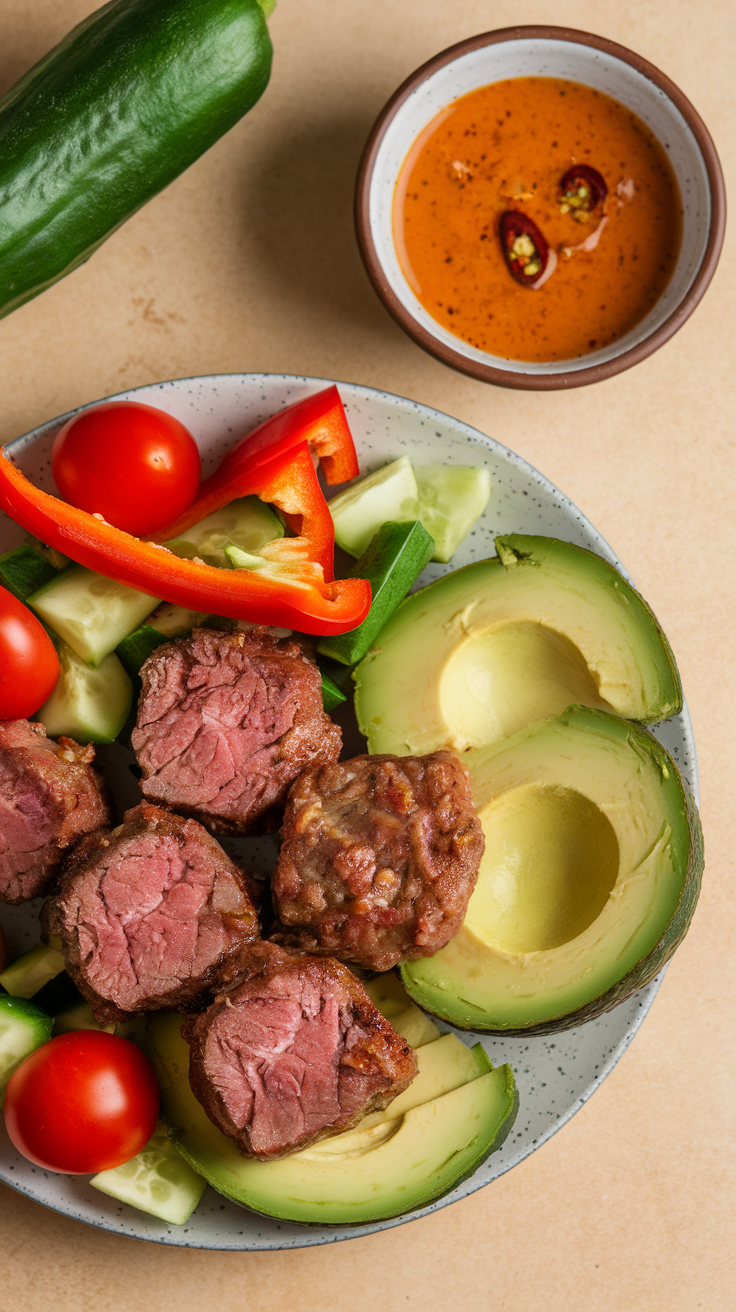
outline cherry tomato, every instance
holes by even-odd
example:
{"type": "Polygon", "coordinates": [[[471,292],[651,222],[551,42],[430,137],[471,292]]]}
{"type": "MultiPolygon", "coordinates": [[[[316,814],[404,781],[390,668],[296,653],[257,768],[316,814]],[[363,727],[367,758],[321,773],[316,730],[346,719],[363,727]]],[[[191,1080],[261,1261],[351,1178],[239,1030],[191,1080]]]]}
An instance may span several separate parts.
{"type": "Polygon", "coordinates": [[[38,710],[52,693],[59,676],[59,661],[55,648],[43,626],[33,613],[6,589],[0,587],[0,719],[27,718],[38,710]]]}
{"type": "Polygon", "coordinates": [[[138,537],[148,536],[175,520],[193,502],[200,484],[201,468],[198,447],[188,430],[175,418],[151,406],[133,402],[110,402],[86,410],[69,420],[58,433],[52,446],[52,470],[60,495],[69,503],[88,512],[101,514],[107,522],[138,537]]]}
{"type": "Polygon", "coordinates": [[[159,1092],[153,1070],[143,1053],[128,1040],[100,1031],[77,1031],[53,1038],[27,1057],[9,1080],[4,1106],[6,1128],[14,1145],[26,1158],[47,1170],[75,1174],[86,1174],[121,1165],[141,1151],[154,1131],[159,1109],[159,1092]]]}

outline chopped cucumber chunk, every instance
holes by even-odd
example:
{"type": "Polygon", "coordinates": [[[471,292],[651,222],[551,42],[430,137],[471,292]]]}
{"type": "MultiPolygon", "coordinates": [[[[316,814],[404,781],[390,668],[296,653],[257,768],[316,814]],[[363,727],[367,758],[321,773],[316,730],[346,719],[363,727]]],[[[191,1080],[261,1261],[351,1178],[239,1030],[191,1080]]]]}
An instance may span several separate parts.
{"type": "Polygon", "coordinates": [[[419,498],[416,478],[408,457],[404,456],[349,487],[328,502],[334,523],[336,542],[342,549],[356,557],[361,556],[380,527],[388,521],[403,522],[419,519],[419,498]]]}
{"type": "Polygon", "coordinates": [[[194,628],[209,620],[213,622],[217,621],[218,617],[168,603],[162,603],[145,623],[139,626],[119,643],[115,652],[128,674],[133,678],[139,673],[141,667],[155,649],[163,643],[173,639],[189,635],[194,628]]]}
{"type": "Polygon", "coordinates": [[[0,995],[0,1097],[4,1094],[11,1076],[26,1057],[50,1038],[53,1024],[52,1018],[31,1002],[23,998],[0,995]]]}
{"type": "Polygon", "coordinates": [[[114,741],[124,726],[132,705],[133,691],[132,681],[115,654],[108,655],[96,668],[91,668],[83,662],[71,647],[62,641],[58,648],[60,674],[55,689],[36,717],[45,727],[51,737],[66,735],[81,743],[106,743],[114,741]]]}
{"type": "Polygon", "coordinates": [[[185,538],[167,543],[168,548],[177,555],[190,559],[197,557],[208,564],[229,569],[230,565],[225,548],[233,545],[248,553],[254,553],[267,543],[284,535],[284,526],[272,510],[255,495],[235,500],[225,507],[215,512],[187,530],[185,538]]]}
{"type": "Polygon", "coordinates": [[[485,467],[452,466],[441,464],[432,464],[414,468],[419,496],[419,518],[436,543],[432,560],[444,563],[448,562],[488,503],[491,491],[490,472],[485,467]]]}
{"type": "Polygon", "coordinates": [[[349,487],[329,502],[335,528],[336,543],[344,550],[355,556],[361,556],[380,527],[390,521],[401,523],[419,519],[435,542],[433,560],[445,563],[449,560],[486,506],[491,492],[490,474],[486,468],[435,464],[413,469],[408,457],[402,457],[349,487]]]}
{"type": "Polygon", "coordinates": [[[390,617],[397,608],[432,557],[434,546],[433,539],[419,520],[401,523],[384,523],[356,564],[353,575],[370,580],[372,595],[371,607],[365,620],[356,628],[346,633],[323,638],[318,645],[318,652],[344,664],[353,665],[363,658],[390,617]]]}
{"type": "Polygon", "coordinates": [[[211,618],[207,612],[199,612],[172,603],[162,602],[148,619],[146,626],[154,629],[168,640],[188,635],[194,627],[200,626],[206,619],[211,618]]]}
{"type": "Polygon", "coordinates": [[[320,670],[323,707],[326,713],[328,713],[340,705],[346,702],[347,698],[345,694],[324,670],[320,670]]]}
{"type": "Polygon", "coordinates": [[[89,1181],[92,1186],[110,1196],[171,1224],[182,1225],[186,1223],[200,1200],[206,1186],[205,1180],[192,1169],[180,1154],[164,1122],[159,1121],[151,1138],[146,1146],[136,1157],[116,1168],[100,1172],[89,1181]]]}
{"type": "Polygon", "coordinates": [[[16,960],[0,974],[0,984],[8,994],[25,999],[31,998],[65,969],[63,953],[55,947],[44,944],[39,945],[16,960]]]}
{"type": "Polygon", "coordinates": [[[142,666],[155,649],[169,640],[162,633],[149,624],[145,624],[140,626],[124,639],[116,649],[115,654],[120,661],[127,674],[133,679],[137,676],[142,666]]]}
{"type": "Polygon", "coordinates": [[[80,566],[74,565],[58,574],[52,581],[28,598],[29,605],[73,650],[83,661],[92,666],[98,666],[113,652],[120,642],[148,617],[158,604],[160,599],[135,590],[80,566]]]}
{"type": "Polygon", "coordinates": [[[23,602],[56,577],[59,572],[41,552],[28,545],[22,545],[0,556],[0,584],[23,602]]]}

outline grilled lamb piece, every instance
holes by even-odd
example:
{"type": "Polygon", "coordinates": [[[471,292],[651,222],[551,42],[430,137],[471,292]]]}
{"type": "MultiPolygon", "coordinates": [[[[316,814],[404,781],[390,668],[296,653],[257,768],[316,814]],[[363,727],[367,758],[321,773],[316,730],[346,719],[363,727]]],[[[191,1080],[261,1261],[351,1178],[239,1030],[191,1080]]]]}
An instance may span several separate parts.
{"type": "Polygon", "coordinates": [[[0,900],[12,904],[18,904],[46,892],[56,876],[64,853],[79,837],[110,821],[107,790],[101,777],[93,767],[95,752],[93,745],[81,746],[70,738],[48,739],[43,725],[21,719],[0,722],[0,900]]]}
{"type": "Polygon", "coordinates": [[[341,731],[323,711],[320,672],[294,642],[279,640],[264,628],[238,628],[233,632],[197,629],[190,636],[158,647],[141,668],[142,690],[132,744],[143,774],[141,785],[144,796],[160,805],[197,818],[214,833],[239,834],[270,829],[278,824],[289,785],[309,763],[336,760],[341,749],[341,731]]]}
{"type": "Polygon", "coordinates": [[[243,1154],[265,1160],[278,1158],[354,1126],[366,1113],[383,1108],[410,1084],[417,1070],[414,1051],[392,1028],[370,1000],[352,972],[335,960],[293,955],[268,942],[259,942],[250,949],[250,977],[218,997],[208,1011],[185,1022],[182,1032],[190,1044],[189,1080],[193,1091],[216,1126],[234,1141],[243,1154]]]}
{"type": "Polygon", "coordinates": [[[101,1023],[118,1022],[140,1012],[171,1008],[186,1010],[207,1005],[216,991],[239,976],[248,944],[259,935],[258,920],[248,880],[211,835],[195,821],[179,818],[145,802],[125,813],[124,823],[111,831],[101,830],[82,841],[66,865],[58,894],[44,905],[41,922],[46,935],[57,934],[62,940],[67,970],[101,1023]]]}
{"type": "Polygon", "coordinates": [[[274,938],[308,952],[326,953],[367,968],[384,971],[401,961],[432,955],[449,942],[462,922],[484,850],[483,832],[473,806],[470,779],[466,767],[447,749],[423,757],[367,756],[306,770],[290,790],[282,832],[282,847],[272,883],[275,911],[281,922],[274,938]]]}

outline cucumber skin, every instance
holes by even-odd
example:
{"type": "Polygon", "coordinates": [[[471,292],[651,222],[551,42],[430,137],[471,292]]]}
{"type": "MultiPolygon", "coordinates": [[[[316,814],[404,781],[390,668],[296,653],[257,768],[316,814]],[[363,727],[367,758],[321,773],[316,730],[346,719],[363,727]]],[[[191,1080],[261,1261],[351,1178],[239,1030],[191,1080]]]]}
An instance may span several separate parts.
{"type": "Polygon", "coordinates": [[[47,1014],[36,1004],[27,999],[6,995],[0,995],[0,1012],[4,1016],[15,1018],[35,1027],[41,1037],[40,1042],[46,1041],[51,1035],[51,1030],[53,1023],[52,1017],[47,1014]]]}
{"type": "Polygon", "coordinates": [[[27,1000],[3,994],[0,998],[0,1022],[15,1024],[20,1028],[26,1030],[32,1041],[26,1045],[26,1051],[9,1064],[4,1065],[4,1069],[0,1070],[0,1104],[2,1103],[9,1080],[25,1058],[51,1038],[53,1020],[39,1007],[27,1000]]]}
{"type": "Polygon", "coordinates": [[[190,165],[253,106],[267,86],[273,51],[259,0],[128,0],[113,0],[80,24],[0,101],[0,316],[7,314],[83,263],[119,225],[190,165]]]}
{"type": "Polygon", "coordinates": [[[431,559],[435,548],[434,540],[419,520],[408,522],[388,522],[382,525],[351,572],[354,577],[368,579],[371,584],[373,599],[368,616],[357,628],[346,633],[325,638],[317,646],[318,653],[346,665],[354,665],[365,656],[381,629],[394,612],[431,559]]]}
{"type": "Polygon", "coordinates": [[[41,553],[30,546],[24,545],[6,552],[0,558],[0,583],[18,599],[25,604],[28,598],[54,579],[60,572],[41,553]]]}
{"type": "Polygon", "coordinates": [[[141,667],[157,647],[171,640],[150,625],[143,624],[126,637],[115,649],[115,653],[128,674],[134,682],[138,677],[141,667]]]}
{"type": "Polygon", "coordinates": [[[68,736],[79,743],[111,743],[123,732],[133,703],[134,691],[132,681],[113,652],[104,658],[97,667],[88,667],[68,644],[56,639],[60,665],[60,675],[54,690],[34,718],[42,723],[50,737],[68,736]]]}
{"type": "Polygon", "coordinates": [[[346,702],[347,697],[337,685],[324,670],[320,670],[323,707],[324,711],[328,714],[338,706],[346,702]]]}

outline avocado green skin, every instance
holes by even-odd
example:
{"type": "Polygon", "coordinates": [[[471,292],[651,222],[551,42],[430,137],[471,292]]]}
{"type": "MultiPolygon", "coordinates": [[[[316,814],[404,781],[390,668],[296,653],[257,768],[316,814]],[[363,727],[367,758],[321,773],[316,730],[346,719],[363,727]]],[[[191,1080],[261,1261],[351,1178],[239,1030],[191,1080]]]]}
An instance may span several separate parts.
{"type": "MultiPolygon", "coordinates": [[[[419,647],[431,637],[434,621],[441,632],[459,606],[458,597],[493,599],[495,589],[503,584],[505,574],[537,575],[543,583],[548,566],[564,572],[579,593],[611,599],[616,611],[627,618],[631,636],[645,656],[647,694],[645,705],[631,717],[644,724],[656,723],[681,711],[683,703],[682,687],[672,649],[651,608],[613,565],[592,551],[553,537],[511,534],[495,538],[496,556],[469,564],[437,579],[407,597],[392,614],[371,650],[353,671],[356,716],[372,752],[397,751],[396,746],[387,746],[384,734],[373,729],[377,700],[382,706],[382,715],[389,721],[387,687],[393,692],[394,678],[387,657],[398,646],[406,663],[409,652],[424,664],[425,654],[419,647]],[[415,653],[405,635],[418,631],[422,635],[415,653]]],[[[406,708],[399,693],[392,727],[399,725],[406,733],[406,708]]],[[[544,618],[533,614],[523,618],[544,618]]]]}
{"type": "MultiPolygon", "coordinates": [[[[463,1023],[462,1016],[450,1015],[451,1006],[440,1016],[457,1028],[474,1032],[514,1036],[551,1034],[570,1029],[597,1018],[627,1000],[638,990],[649,984],[668,962],[685,936],[691,922],[700,892],[704,863],[703,834],[699,815],[695,803],[670,756],[651,734],[633,723],[617,720],[603,712],[586,708],[572,708],[561,718],[587,719],[591,724],[607,722],[609,731],[626,734],[634,745],[654,758],[663,774],[663,783],[671,795],[671,803],[679,818],[680,863],[684,873],[681,894],[674,912],[656,944],[629,972],[607,990],[575,1010],[525,1027],[513,1028],[484,1027],[475,1021],[472,1026],[463,1023]]],[[[399,973],[405,989],[414,1002],[433,1015],[440,1015],[428,1006],[421,989],[411,977],[411,965],[400,967],[399,973]]],[[[679,838],[673,824],[673,843],[679,838]]]]}
{"type": "MultiPolygon", "coordinates": [[[[329,1206],[329,1195],[316,1204],[294,1193],[295,1181],[254,1191],[244,1180],[238,1180],[227,1157],[238,1156],[237,1150],[215,1130],[191,1090],[187,1075],[189,1051],[180,1033],[181,1017],[159,1013],[150,1025],[148,1053],[160,1082],[162,1114],[171,1128],[178,1149],[184,1159],[222,1195],[256,1213],[305,1225],[329,1225],[362,1226],[420,1209],[448,1193],[468,1177],[507,1139],[518,1111],[519,1101],[514,1074],[508,1063],[494,1070],[479,1044],[467,1056],[475,1057],[476,1073],[459,1086],[449,1088],[446,1096],[452,1099],[484,1086],[489,1120],[470,1139],[466,1145],[442,1158],[441,1152],[448,1147],[445,1139],[432,1175],[428,1173],[401,1196],[392,1176],[386,1178],[387,1191],[375,1193],[369,1190],[360,1202],[329,1206]],[[217,1148],[221,1140],[226,1156],[217,1148]],[[494,1091],[487,1091],[490,1079],[494,1091]]],[[[421,1134],[416,1138],[420,1148],[419,1165],[427,1172],[426,1153],[432,1149],[421,1134]]],[[[349,1162],[326,1168],[328,1184],[331,1172],[350,1172],[349,1162]]],[[[422,1113],[421,1105],[402,1113],[410,1118],[422,1113]]],[[[427,1106],[444,1102],[444,1095],[439,1093],[427,1106]]],[[[461,1132],[468,1130],[466,1120],[456,1120],[461,1132]]],[[[436,1131],[424,1124],[422,1135],[432,1134],[436,1131]]]]}
{"type": "Polygon", "coordinates": [[[265,1215],[307,1226],[316,1225],[339,1224],[349,1228],[394,1218],[428,1206],[433,1202],[449,1193],[474,1174],[493,1153],[502,1147],[514,1125],[519,1109],[519,1096],[511,1067],[506,1065],[505,1093],[507,1105],[503,1120],[491,1142],[486,1142],[471,1159],[466,1157],[465,1165],[450,1180],[445,1179],[434,1188],[427,1191],[421,1199],[402,1207],[388,1207],[384,1210],[374,1209],[373,1213],[354,1220],[326,1221],[318,1216],[313,1220],[301,1216],[295,1218],[288,1207],[279,1207],[279,1200],[275,1198],[272,1210],[266,1211],[254,1205],[251,1199],[246,1202],[234,1192],[226,1187],[216,1171],[204,1169],[197,1155],[189,1151],[184,1140],[185,1131],[175,1130],[175,1142],[180,1153],[186,1162],[196,1171],[220,1194],[239,1205],[244,1206],[258,1215],[265,1215]]]}
{"type": "MultiPolygon", "coordinates": [[[[653,635],[658,640],[650,643],[649,654],[659,681],[658,701],[640,723],[653,724],[680,712],[683,705],[682,684],[672,648],[656,616],[644,598],[631,586],[618,569],[596,553],[581,547],[576,547],[582,560],[586,560],[589,577],[597,579],[603,587],[612,588],[640,623],[651,624],[653,635]]],[[[496,551],[505,569],[518,565],[528,565],[534,569],[546,550],[555,553],[557,540],[518,534],[509,534],[495,538],[496,551]]],[[[569,544],[562,543],[562,551],[569,550],[569,544]]]]}
{"type": "Polygon", "coordinates": [[[0,101],[0,316],[7,314],[83,263],[115,229],[192,163],[249,110],[264,91],[270,75],[272,51],[263,9],[255,0],[114,0],[80,24],[0,101]]]}

